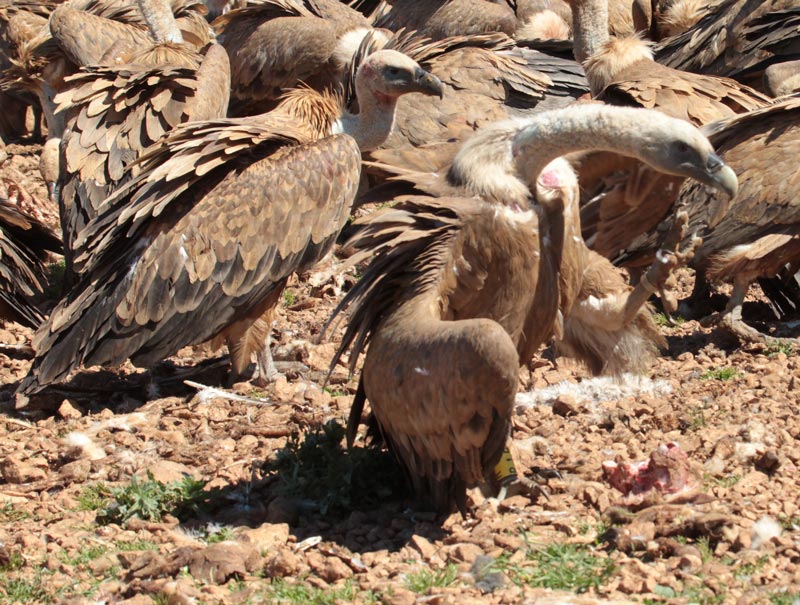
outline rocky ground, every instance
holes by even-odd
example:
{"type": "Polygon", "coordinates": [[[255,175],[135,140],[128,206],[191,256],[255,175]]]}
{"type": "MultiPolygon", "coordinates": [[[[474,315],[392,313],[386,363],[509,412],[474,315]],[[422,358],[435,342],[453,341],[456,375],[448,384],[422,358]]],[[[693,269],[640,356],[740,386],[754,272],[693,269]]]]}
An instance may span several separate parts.
{"type": "MultiPolygon", "coordinates": [[[[212,351],[186,349],[148,374],[129,365],[112,371],[86,370],[39,408],[15,412],[13,391],[30,361],[7,350],[0,363],[0,603],[125,603],[129,604],[246,603],[504,604],[509,603],[800,603],[800,361],[790,348],[741,347],[725,336],[692,320],[665,329],[670,348],[646,377],[612,381],[591,379],[579,368],[545,354],[522,372],[511,440],[518,473],[534,478],[536,468],[560,471],[540,474],[541,494],[514,495],[501,501],[473,494],[473,516],[440,518],[416,509],[405,499],[391,459],[359,442],[352,452],[343,451],[341,436],[356,384],[340,366],[325,385],[325,377],[340,331],[319,344],[320,329],[352,275],[339,273],[340,260],[333,257],[289,286],[275,329],[276,358],[283,360],[288,375],[265,389],[244,382],[224,391],[225,368],[212,351]],[[687,488],[675,495],[625,495],[604,477],[603,461],[638,462],[673,441],[688,454],[687,488]]],[[[19,173],[28,192],[42,200],[47,193],[36,176],[36,146],[17,148],[0,168],[0,177],[19,173]]],[[[0,325],[0,343],[27,344],[32,332],[13,324],[0,325]]],[[[681,292],[691,285],[689,272],[681,272],[681,292]]],[[[752,303],[745,313],[763,313],[763,307],[752,303]]]]}

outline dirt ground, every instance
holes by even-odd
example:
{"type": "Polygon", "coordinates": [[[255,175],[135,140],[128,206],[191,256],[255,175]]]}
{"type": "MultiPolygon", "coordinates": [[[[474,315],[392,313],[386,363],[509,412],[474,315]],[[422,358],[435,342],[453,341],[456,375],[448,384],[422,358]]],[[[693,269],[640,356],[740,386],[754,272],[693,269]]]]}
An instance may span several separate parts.
{"type": "MultiPolygon", "coordinates": [[[[800,360],[789,348],[740,347],[730,338],[693,320],[664,329],[670,348],[645,377],[627,377],[618,381],[589,378],[583,370],[545,353],[520,374],[520,392],[513,420],[512,446],[518,473],[532,478],[540,468],[540,493],[514,495],[501,501],[473,494],[473,516],[440,518],[417,509],[401,494],[391,460],[359,444],[353,452],[343,452],[335,422],[344,425],[357,383],[339,366],[325,386],[328,363],[342,334],[338,328],[320,345],[320,330],[353,275],[339,272],[341,261],[333,257],[291,284],[274,329],[276,359],[283,361],[288,376],[263,389],[244,382],[221,391],[226,368],[218,353],[187,348],[149,373],[127,366],[113,370],[88,369],[53,396],[49,406],[15,412],[12,392],[30,364],[19,354],[0,354],[0,603],[244,604],[271,603],[509,604],[514,603],[800,603],[800,360]],[[689,455],[689,487],[676,496],[625,496],[604,478],[603,461],[638,462],[672,441],[689,455]]],[[[0,177],[15,178],[40,201],[47,195],[36,171],[37,145],[11,148],[0,177]]],[[[1,344],[27,344],[32,332],[14,324],[0,325],[1,344]]],[[[690,272],[682,271],[678,290],[686,294],[692,284],[690,272]]],[[[744,313],[763,313],[763,306],[751,303],[744,313]]]]}

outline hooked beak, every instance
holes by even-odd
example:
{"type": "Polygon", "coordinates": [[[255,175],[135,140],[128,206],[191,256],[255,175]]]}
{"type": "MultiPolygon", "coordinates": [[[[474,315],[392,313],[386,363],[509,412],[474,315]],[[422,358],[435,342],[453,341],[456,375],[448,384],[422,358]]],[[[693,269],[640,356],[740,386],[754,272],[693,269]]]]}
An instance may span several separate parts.
{"type": "Polygon", "coordinates": [[[443,96],[443,86],[441,80],[432,74],[419,67],[415,67],[414,73],[413,90],[429,96],[437,96],[441,99],[443,96]]]}
{"type": "Polygon", "coordinates": [[[738,180],[736,174],[729,166],[724,163],[720,157],[713,153],[710,153],[707,160],[705,169],[698,172],[694,178],[707,185],[723,191],[728,194],[731,198],[735,197],[738,190],[738,180]]]}

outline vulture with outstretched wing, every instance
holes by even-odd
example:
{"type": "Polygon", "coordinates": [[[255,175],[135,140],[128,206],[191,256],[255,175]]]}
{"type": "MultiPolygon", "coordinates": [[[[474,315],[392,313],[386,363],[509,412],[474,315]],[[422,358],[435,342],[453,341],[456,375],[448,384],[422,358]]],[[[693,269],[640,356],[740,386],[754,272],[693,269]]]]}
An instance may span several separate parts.
{"type": "Polygon", "coordinates": [[[520,367],[552,336],[558,336],[567,350],[586,361],[593,369],[619,372],[643,362],[662,339],[643,305],[654,286],[665,279],[678,260],[668,254],[655,263],[646,280],[630,291],[609,261],[587,249],[580,235],[577,177],[560,155],[579,149],[598,147],[634,155],[659,169],[696,178],[709,185],[735,191],[736,176],[718,159],[708,141],[692,125],[648,110],[582,105],[485,127],[464,144],[447,171],[420,173],[397,168],[397,179],[418,195],[402,198],[399,205],[360,220],[350,244],[360,250],[354,261],[372,259],[362,277],[335,311],[351,306],[352,314],[337,357],[352,344],[350,364],[353,370],[360,352],[369,345],[347,431],[351,442],[367,398],[384,437],[404,467],[419,499],[439,510],[465,509],[466,488],[488,480],[503,450],[520,367]]]}

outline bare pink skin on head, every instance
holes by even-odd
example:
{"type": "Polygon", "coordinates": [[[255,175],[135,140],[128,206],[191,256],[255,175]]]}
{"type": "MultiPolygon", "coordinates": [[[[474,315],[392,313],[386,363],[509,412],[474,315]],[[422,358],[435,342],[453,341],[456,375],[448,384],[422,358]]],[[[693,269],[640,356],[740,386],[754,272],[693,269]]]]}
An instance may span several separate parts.
{"type": "Polygon", "coordinates": [[[610,484],[626,495],[626,503],[632,504],[641,502],[652,493],[670,496],[669,501],[692,492],[696,486],[692,483],[692,475],[688,455],[676,442],[670,442],[660,446],[652,452],[648,460],[629,463],[614,461],[604,461],[602,465],[604,477],[610,484]]]}

